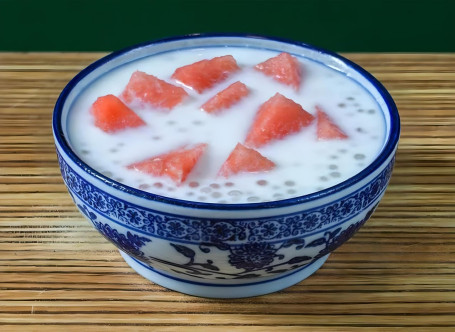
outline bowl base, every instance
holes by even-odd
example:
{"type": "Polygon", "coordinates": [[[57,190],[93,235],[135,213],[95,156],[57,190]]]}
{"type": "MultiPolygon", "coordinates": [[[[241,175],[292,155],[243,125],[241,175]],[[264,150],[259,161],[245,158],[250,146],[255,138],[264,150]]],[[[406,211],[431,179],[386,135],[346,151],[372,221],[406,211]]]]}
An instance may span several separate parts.
{"type": "Polygon", "coordinates": [[[120,250],[120,253],[126,262],[139,274],[145,278],[163,287],[186,294],[196,296],[210,298],[241,298],[257,296],[275,292],[291,286],[305,279],[317,271],[324,263],[327,259],[329,255],[324,256],[301,268],[296,271],[284,276],[258,282],[247,283],[240,285],[225,285],[197,282],[192,282],[166,275],[139,261],[120,250]]]}

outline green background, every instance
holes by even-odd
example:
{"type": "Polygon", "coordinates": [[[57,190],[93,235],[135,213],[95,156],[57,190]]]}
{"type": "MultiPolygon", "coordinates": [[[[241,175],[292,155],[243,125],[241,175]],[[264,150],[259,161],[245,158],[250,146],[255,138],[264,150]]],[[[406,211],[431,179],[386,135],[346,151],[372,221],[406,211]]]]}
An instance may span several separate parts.
{"type": "Polygon", "coordinates": [[[399,0],[395,1],[381,0],[372,1],[348,0],[247,0],[243,1],[235,0],[168,0],[156,1],[134,0],[86,0],[58,1],[0,0],[0,51],[111,51],[142,42],[170,36],[199,32],[246,32],[294,39],[336,51],[353,52],[455,52],[455,0],[399,0]]]}

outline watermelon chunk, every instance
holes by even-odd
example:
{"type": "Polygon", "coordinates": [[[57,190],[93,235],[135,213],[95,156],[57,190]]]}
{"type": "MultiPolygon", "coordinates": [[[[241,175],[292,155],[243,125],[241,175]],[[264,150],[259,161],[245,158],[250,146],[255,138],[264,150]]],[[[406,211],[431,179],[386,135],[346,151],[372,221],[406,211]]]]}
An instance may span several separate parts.
{"type": "Polygon", "coordinates": [[[284,84],[291,86],[296,90],[300,87],[301,79],[301,69],[298,60],[294,57],[287,53],[282,53],[261,63],[255,66],[255,70],[256,69],[262,72],[266,75],[271,77],[277,81],[284,84]]]}
{"type": "Polygon", "coordinates": [[[205,111],[209,113],[213,113],[230,107],[238,102],[249,94],[249,90],[246,85],[238,81],[221,91],[214,96],[205,103],[200,107],[205,111]]]}
{"type": "Polygon", "coordinates": [[[127,168],[135,170],[155,176],[166,176],[172,179],[177,184],[184,182],[206,149],[207,145],[202,143],[190,148],[182,148],[149,158],[145,160],[127,166],[127,168]]]}
{"type": "Polygon", "coordinates": [[[98,98],[93,104],[90,111],[95,120],[95,126],[108,133],[113,133],[128,128],[138,127],[146,124],[136,113],[127,106],[117,97],[113,95],[107,95],[98,98]]]}
{"type": "Polygon", "coordinates": [[[255,117],[253,124],[248,133],[244,144],[253,147],[260,147],[272,141],[281,139],[291,134],[299,131],[303,128],[309,126],[314,119],[314,116],[304,110],[302,106],[278,93],[276,93],[273,97],[261,105],[255,117]]]}
{"type": "Polygon", "coordinates": [[[176,81],[188,87],[193,89],[199,93],[201,93],[226,79],[231,74],[239,70],[240,69],[233,56],[227,54],[226,56],[216,57],[209,60],[205,59],[176,69],[172,76],[176,81]]]}
{"type": "Polygon", "coordinates": [[[343,132],[339,126],[335,124],[323,110],[318,106],[316,106],[317,114],[317,136],[319,140],[346,139],[349,137],[343,132]]]}
{"type": "Polygon", "coordinates": [[[136,71],[132,75],[127,85],[121,95],[121,97],[126,103],[131,103],[137,100],[142,104],[146,104],[156,108],[169,109],[169,110],[173,108],[183,100],[188,94],[183,88],[171,84],[152,75],[149,75],[140,71],[136,71]]]}
{"type": "Polygon", "coordinates": [[[234,149],[224,163],[221,168],[219,172],[220,176],[228,177],[234,174],[245,172],[262,172],[271,170],[276,167],[275,163],[263,156],[257,151],[253,149],[245,147],[243,144],[238,143],[234,149]]]}

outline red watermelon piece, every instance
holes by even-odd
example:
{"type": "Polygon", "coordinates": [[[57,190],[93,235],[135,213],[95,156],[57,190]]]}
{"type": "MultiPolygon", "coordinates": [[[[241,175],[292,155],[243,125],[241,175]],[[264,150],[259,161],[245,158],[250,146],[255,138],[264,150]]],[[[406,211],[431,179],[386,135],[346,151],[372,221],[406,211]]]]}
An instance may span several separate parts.
{"type": "Polygon", "coordinates": [[[261,63],[255,66],[255,70],[256,69],[262,72],[266,75],[271,77],[277,81],[284,84],[291,86],[298,91],[301,81],[301,69],[298,60],[294,57],[287,53],[282,53],[261,63]]]}
{"type": "Polygon", "coordinates": [[[155,176],[166,176],[172,179],[177,184],[184,182],[204,152],[208,144],[197,144],[196,146],[189,148],[182,148],[149,158],[145,160],[127,166],[128,169],[132,169],[155,176]]]}
{"type": "Polygon", "coordinates": [[[127,106],[117,97],[113,95],[107,95],[98,98],[93,104],[90,111],[95,120],[95,126],[108,133],[113,133],[128,128],[138,127],[146,124],[136,113],[127,106]]]}
{"type": "Polygon", "coordinates": [[[130,103],[134,102],[136,100],[143,104],[149,105],[156,108],[168,109],[170,110],[180,103],[188,94],[183,88],[171,84],[152,75],[149,75],[140,71],[136,71],[132,75],[127,85],[121,95],[121,97],[125,102],[130,103]]]}
{"type": "Polygon", "coordinates": [[[220,176],[228,177],[235,174],[245,172],[262,172],[271,170],[276,167],[275,163],[263,156],[257,151],[253,149],[245,147],[243,144],[238,143],[227,159],[222,166],[219,172],[220,176]]]}
{"type": "Polygon", "coordinates": [[[343,132],[339,126],[334,123],[332,119],[330,119],[328,115],[318,106],[316,106],[317,114],[317,136],[319,140],[346,139],[349,137],[343,132]]]}
{"type": "Polygon", "coordinates": [[[252,147],[260,147],[272,141],[282,139],[290,134],[298,132],[303,128],[309,126],[314,119],[314,116],[304,110],[302,106],[278,93],[276,93],[273,97],[261,105],[255,117],[253,124],[248,133],[245,144],[252,147]]]}
{"type": "Polygon", "coordinates": [[[209,60],[205,59],[176,69],[172,76],[176,81],[188,87],[193,89],[199,93],[201,93],[226,79],[231,74],[239,70],[240,69],[233,56],[229,55],[218,57],[209,60]]]}
{"type": "Polygon", "coordinates": [[[228,108],[237,103],[243,98],[249,94],[249,90],[246,85],[238,81],[221,91],[214,96],[205,103],[201,108],[205,111],[209,113],[214,113],[223,109],[228,108]]]}

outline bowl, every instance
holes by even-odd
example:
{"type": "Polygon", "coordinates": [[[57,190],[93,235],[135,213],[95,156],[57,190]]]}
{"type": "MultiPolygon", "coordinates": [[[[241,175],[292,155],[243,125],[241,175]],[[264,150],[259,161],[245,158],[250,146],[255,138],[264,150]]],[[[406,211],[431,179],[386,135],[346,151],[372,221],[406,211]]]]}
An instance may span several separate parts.
{"type": "Polygon", "coordinates": [[[100,233],[117,247],[125,260],[136,272],[153,282],[167,288],[191,295],[214,298],[237,298],[261,295],[281,290],[305,279],[321,267],[331,252],[348,240],[370,217],[384,194],[392,173],[399,136],[400,126],[398,111],[389,93],[374,77],[359,66],[337,54],[298,42],[262,36],[199,34],[153,41],[112,53],[85,68],[68,83],[57,100],[53,116],[53,131],[60,170],[65,184],[76,206],[100,233]],[[98,172],[79,158],[68,141],[68,113],[79,94],[104,74],[129,62],[155,54],[183,48],[201,48],[221,45],[269,49],[300,55],[321,63],[348,76],[362,86],[374,99],[383,113],[386,129],[386,136],[381,152],[370,164],[357,174],[334,186],[317,192],[293,198],[259,203],[229,204],[207,203],[175,199],[150,193],[127,186],[98,172]]]}

